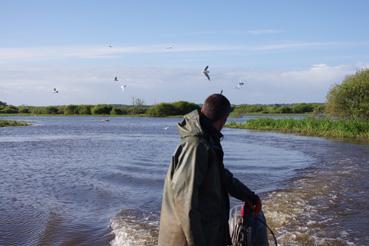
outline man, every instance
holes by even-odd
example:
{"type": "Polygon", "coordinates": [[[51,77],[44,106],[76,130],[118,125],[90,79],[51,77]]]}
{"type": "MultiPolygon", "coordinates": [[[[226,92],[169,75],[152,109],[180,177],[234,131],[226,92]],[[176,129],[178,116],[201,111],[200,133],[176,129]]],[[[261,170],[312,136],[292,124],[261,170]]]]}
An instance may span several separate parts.
{"type": "Polygon", "coordinates": [[[251,202],[257,213],[261,208],[261,203],[259,197],[233,176],[231,172],[224,168],[223,161],[223,151],[220,142],[223,136],[220,132],[224,125],[231,110],[230,102],[226,97],[220,94],[213,94],[207,98],[200,111],[196,110],[184,116],[184,122],[177,124],[180,136],[180,142],[174,154],[165,180],[160,221],[159,246],[180,246],[184,245],[195,246],[222,246],[231,244],[230,240],[228,223],[229,211],[229,194],[243,201],[251,202]]]}

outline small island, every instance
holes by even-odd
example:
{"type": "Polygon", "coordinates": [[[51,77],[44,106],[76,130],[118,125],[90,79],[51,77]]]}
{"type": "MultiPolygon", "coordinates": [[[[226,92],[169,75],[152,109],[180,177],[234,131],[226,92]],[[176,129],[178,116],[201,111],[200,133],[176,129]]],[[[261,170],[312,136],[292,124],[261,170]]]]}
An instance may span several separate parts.
{"type": "Polygon", "coordinates": [[[29,123],[21,121],[7,120],[0,120],[0,127],[18,126],[26,126],[30,125],[29,123]]]}

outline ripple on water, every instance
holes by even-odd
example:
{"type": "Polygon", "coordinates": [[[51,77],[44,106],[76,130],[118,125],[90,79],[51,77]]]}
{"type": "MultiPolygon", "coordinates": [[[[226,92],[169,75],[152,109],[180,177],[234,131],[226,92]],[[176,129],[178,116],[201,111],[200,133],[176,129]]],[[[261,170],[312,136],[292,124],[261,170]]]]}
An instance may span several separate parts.
{"type": "Polygon", "coordinates": [[[158,232],[159,222],[159,214],[151,212],[144,211],[140,209],[126,209],[123,210],[111,219],[111,225],[112,231],[115,237],[111,242],[111,246],[148,246],[157,245],[158,232]]]}

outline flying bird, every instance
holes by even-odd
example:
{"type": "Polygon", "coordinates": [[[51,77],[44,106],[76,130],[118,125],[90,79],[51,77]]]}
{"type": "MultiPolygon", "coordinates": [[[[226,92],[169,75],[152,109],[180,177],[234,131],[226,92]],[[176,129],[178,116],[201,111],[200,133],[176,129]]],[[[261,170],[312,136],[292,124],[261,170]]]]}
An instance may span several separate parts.
{"type": "Polygon", "coordinates": [[[59,93],[59,91],[55,88],[53,88],[53,93],[59,93]]]}
{"type": "Polygon", "coordinates": [[[173,49],[173,46],[169,46],[165,48],[168,49],[166,50],[173,49]]]}
{"type": "Polygon", "coordinates": [[[112,45],[110,43],[108,47],[111,48],[112,48],[112,45]]]}
{"type": "Polygon", "coordinates": [[[242,82],[240,82],[234,87],[237,89],[241,89],[244,85],[246,83],[242,82]]]}
{"type": "Polygon", "coordinates": [[[127,85],[122,85],[120,86],[123,92],[124,92],[127,87],[127,85]]]}
{"type": "Polygon", "coordinates": [[[115,78],[114,76],[114,81],[118,82],[119,81],[117,75],[115,78]]]}
{"type": "Polygon", "coordinates": [[[206,66],[202,72],[206,77],[209,81],[211,80],[209,75],[210,71],[208,70],[208,66],[206,66]]]}

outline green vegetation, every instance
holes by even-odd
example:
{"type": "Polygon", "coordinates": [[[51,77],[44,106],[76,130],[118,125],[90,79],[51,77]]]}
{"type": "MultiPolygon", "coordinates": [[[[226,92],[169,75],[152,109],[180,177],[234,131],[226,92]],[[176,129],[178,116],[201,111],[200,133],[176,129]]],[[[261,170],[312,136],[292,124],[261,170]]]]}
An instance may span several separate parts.
{"type": "Polygon", "coordinates": [[[151,116],[159,117],[168,116],[183,115],[200,108],[199,105],[196,104],[183,101],[177,101],[179,102],[169,103],[160,103],[155,105],[148,109],[147,114],[151,116]]]}
{"type": "Polygon", "coordinates": [[[369,119],[369,69],[365,69],[367,70],[362,70],[353,75],[349,76],[340,84],[335,85],[330,91],[327,96],[327,103],[326,110],[328,114],[337,117],[346,118],[365,119],[369,119]]]}
{"type": "Polygon", "coordinates": [[[324,110],[324,104],[318,103],[298,103],[296,104],[284,104],[264,105],[260,104],[252,105],[239,105],[234,107],[231,116],[236,116],[234,117],[245,115],[252,113],[273,114],[292,114],[315,113],[322,113],[324,110]]]}
{"type": "Polygon", "coordinates": [[[0,120],[0,127],[15,126],[28,126],[29,124],[25,122],[20,121],[6,120],[0,120]]]}
{"type": "Polygon", "coordinates": [[[1,113],[4,114],[14,114],[18,113],[18,108],[14,106],[10,105],[2,105],[4,106],[0,106],[0,115],[1,113]]]}
{"type": "MultiPolygon", "coordinates": [[[[147,107],[142,99],[138,98],[133,98],[132,105],[111,105],[107,104],[89,105],[72,105],[50,106],[12,106],[0,101],[0,114],[20,114],[25,115],[29,114],[34,115],[113,115],[146,116],[161,117],[183,115],[201,107],[197,104],[185,101],[179,101],[171,103],[161,103],[147,107]]],[[[237,117],[249,114],[292,114],[317,113],[322,114],[324,111],[324,104],[314,103],[300,103],[296,104],[284,104],[262,105],[239,105],[233,106],[232,117],[237,117]]]]}
{"type": "MultiPolygon", "coordinates": [[[[304,104],[294,105],[289,109],[284,106],[271,108],[271,110],[283,109],[284,112],[312,112],[318,114],[326,113],[334,118],[308,118],[300,120],[286,119],[273,120],[268,118],[251,120],[244,123],[231,123],[226,126],[233,128],[243,128],[259,130],[271,130],[283,132],[317,136],[343,138],[356,138],[369,140],[369,69],[357,71],[356,74],[346,77],[344,81],[340,84],[335,85],[329,92],[327,96],[327,102],[325,105],[321,104],[304,104]]],[[[262,109],[255,106],[252,110],[259,110],[263,113],[262,109]]],[[[239,111],[251,110],[243,107],[239,111]]]]}
{"type": "Polygon", "coordinates": [[[292,119],[281,119],[259,118],[260,119],[255,119],[242,123],[232,122],[226,125],[231,128],[240,128],[260,130],[270,130],[288,133],[294,133],[304,135],[309,135],[326,137],[345,138],[364,138],[369,140],[369,122],[367,121],[351,119],[352,120],[337,120],[325,118],[308,118],[300,120],[292,119]]]}
{"type": "Polygon", "coordinates": [[[8,105],[4,102],[0,102],[0,115],[3,114],[9,115],[10,114],[35,115],[113,115],[111,116],[120,115],[125,115],[136,116],[140,115],[145,116],[158,116],[162,117],[176,115],[183,115],[199,107],[198,105],[193,103],[182,101],[171,103],[163,103],[151,106],[146,106],[143,100],[138,98],[134,98],[132,105],[110,105],[106,104],[90,105],[73,105],[51,106],[17,106],[8,105]]]}

